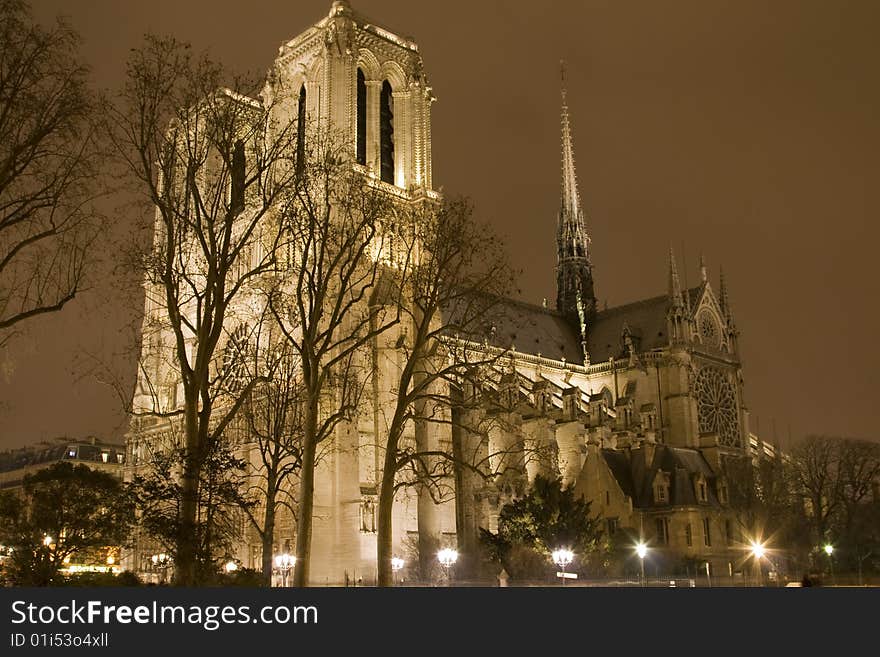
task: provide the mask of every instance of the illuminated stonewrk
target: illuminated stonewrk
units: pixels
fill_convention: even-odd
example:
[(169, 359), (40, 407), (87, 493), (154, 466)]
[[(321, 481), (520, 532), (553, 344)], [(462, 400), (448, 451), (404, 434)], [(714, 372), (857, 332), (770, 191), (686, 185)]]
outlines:
[[(722, 469), (725, 460), (751, 456), (748, 416), (744, 403), (738, 337), (726, 288), (717, 296), (707, 274), (695, 288), (682, 284), (674, 254), (658, 250), (656, 263), (637, 263), (646, 273), (645, 287), (653, 296), (615, 307), (599, 308), (593, 282), (614, 276), (615, 271), (594, 271), (590, 254), (606, 246), (590, 242), (575, 169), (571, 117), (563, 90), (561, 121), (561, 196), (558, 216), (546, 218), (546, 250), (557, 247), (557, 308), (506, 299), (496, 317), (486, 317), (486, 335), (470, 348), (501, 355), (480, 391), (459, 391), (485, 396), (481, 409), (445, 408), (444, 421), (406, 430), (406, 440), (426, 430), (425, 444), (464, 451), (493, 469), (483, 477), (467, 470), (449, 478), (447, 489), (435, 497), (404, 487), (394, 500), (393, 553), (407, 556), (413, 540), (458, 549), (453, 575), (458, 582), (474, 572), (480, 528), (496, 530), (499, 510), (539, 474), (557, 476), (591, 500), (593, 512), (601, 514), (611, 535), (628, 528), (648, 542), (650, 558), (671, 563), (685, 558), (700, 559), (722, 574), (737, 560)], [(279, 120), (298, 121), (303, 111), (314, 128), (339, 130), (350, 139), (352, 166), (399, 202), (434, 198), (431, 138), (431, 108), (434, 98), (417, 43), (376, 25), (343, 2), (334, 2), (328, 15), (280, 47), (263, 93), (278, 101)], [(383, 456), (379, 447), (395, 400), (393, 391), (405, 329), (384, 334), (366, 356), (376, 383), (354, 419), (341, 423), (334, 437), (332, 454), (320, 460), (317, 472), (311, 578), (315, 584), (373, 583), (376, 576), (376, 508)], [(171, 376), (169, 342), (153, 337), (143, 347), (144, 369), (134, 399), (136, 409), (169, 412), (180, 407), (176, 381)], [(168, 422), (133, 422), (128, 438), (130, 474), (147, 469), (150, 447), (169, 438)], [(231, 336), (221, 353), (231, 386), (241, 381), (240, 356), (248, 351), (247, 328), (229, 327)], [(296, 527), (291, 514), (279, 516), (275, 540), (286, 576)], [(259, 539), (248, 533), (229, 557), (244, 567), (260, 567)], [(373, 248), (372, 257), (393, 267), (400, 257), (389, 240)], [(132, 567), (148, 562), (158, 548), (144, 540), (129, 559)], [(245, 431), (234, 441), (241, 454), (253, 460), (252, 439)], [(497, 419), (486, 432), (470, 432), (486, 416)]]

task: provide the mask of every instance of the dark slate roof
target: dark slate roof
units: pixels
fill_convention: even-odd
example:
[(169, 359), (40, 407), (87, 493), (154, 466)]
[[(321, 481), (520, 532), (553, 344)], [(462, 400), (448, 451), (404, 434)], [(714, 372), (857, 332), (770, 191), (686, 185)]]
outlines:
[(695, 491), (694, 476), (702, 474), (706, 481), (708, 504), (718, 505), (713, 484), (715, 475), (708, 463), (699, 451), (694, 449), (655, 445), (652, 463), (645, 463), (645, 449), (623, 450), (602, 449), (602, 455), (610, 471), (625, 494), (632, 498), (634, 506), (638, 508), (648, 508), (657, 506), (653, 498), (653, 483), (658, 470), (668, 474), (670, 486), (668, 506), (690, 506), (698, 504)]
[[(517, 351), (554, 359), (564, 358), (570, 362), (583, 363), (578, 327), (571, 324), (557, 311), (513, 299), (500, 299), (495, 305), (486, 321), (490, 341), (503, 348), (515, 347)], [(667, 323), (666, 317), (669, 305), (668, 294), (658, 296), (599, 311), (588, 326), (588, 347), (591, 359), (594, 363), (627, 356), (622, 337), (624, 326), (628, 327), (637, 353), (668, 346)], [(693, 308), (696, 304), (702, 292), (702, 286), (688, 290)]]
[[(588, 348), (592, 362), (607, 361), (610, 357), (623, 358), (628, 356), (622, 337), (624, 326), (628, 327), (637, 353), (668, 346), (667, 323), (666, 317), (669, 306), (669, 296), (662, 295), (599, 311), (588, 328)], [(702, 286), (689, 289), (691, 308), (695, 307), (702, 292)]]
[(636, 496), (632, 478), (632, 474), (629, 461), (626, 452), (619, 450), (602, 449), (602, 454), (607, 466), (612, 473), (624, 494), (632, 498), (635, 504)]
[(504, 348), (515, 347), (517, 351), (535, 355), (540, 354), (544, 357), (559, 360), (563, 358), (570, 362), (582, 363), (583, 359), (579, 336), (576, 327), (570, 325), (559, 312), (513, 299), (504, 299), (492, 310), (491, 327), (491, 341), (498, 346)]

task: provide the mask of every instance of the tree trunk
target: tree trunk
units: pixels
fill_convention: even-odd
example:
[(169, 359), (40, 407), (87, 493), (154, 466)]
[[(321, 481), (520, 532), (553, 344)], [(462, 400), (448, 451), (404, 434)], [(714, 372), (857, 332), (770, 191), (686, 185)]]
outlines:
[(317, 400), (310, 401), (306, 419), (303, 443), (302, 462), (300, 476), (299, 501), (299, 516), (297, 520), (296, 551), (296, 559), (293, 585), (297, 587), (305, 587), (309, 585), (310, 567), (310, 554), (313, 520), (314, 494), (314, 476), (316, 456), (316, 439), (318, 415)]
[(270, 494), (266, 501), (266, 506), (264, 518), (263, 530), (261, 534), (262, 550), (262, 574), (263, 584), (270, 588), (272, 584), (273, 562), (274, 534), (275, 520), (275, 498), (274, 494)]
[(393, 546), (392, 542), (394, 487), (396, 475), (397, 437), (389, 437), (386, 447), (379, 497), (377, 527), (377, 551), (378, 587), (389, 587), (394, 586), (394, 575), (391, 563)]
[(192, 448), (187, 448), (184, 460), (184, 469), (181, 480), (181, 504), (179, 530), (177, 540), (175, 560), (175, 584), (179, 586), (194, 586), (196, 582), (196, 521), (198, 501), (199, 459)]

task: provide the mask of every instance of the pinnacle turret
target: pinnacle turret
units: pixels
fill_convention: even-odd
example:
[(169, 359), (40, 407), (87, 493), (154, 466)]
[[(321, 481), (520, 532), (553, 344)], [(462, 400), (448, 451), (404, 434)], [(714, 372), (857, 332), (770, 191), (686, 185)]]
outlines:
[(719, 294), (719, 302), (722, 313), (730, 326), (733, 327), (733, 316), (724, 273), (723, 268), (720, 269)]
[(683, 303), (682, 292), (673, 249), (670, 246), (669, 257), (669, 287), (668, 292), (670, 299), (671, 306), (674, 308), (683, 308)]

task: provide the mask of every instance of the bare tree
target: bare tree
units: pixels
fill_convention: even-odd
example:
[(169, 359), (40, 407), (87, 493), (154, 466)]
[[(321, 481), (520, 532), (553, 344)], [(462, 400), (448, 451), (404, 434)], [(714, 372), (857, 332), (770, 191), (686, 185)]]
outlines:
[(260, 376), (265, 380), (254, 388), (251, 397), (243, 408), (243, 420), (249, 440), (256, 445), (259, 462), (250, 464), (256, 468), (252, 476), (249, 494), (260, 501), (254, 509), (247, 509), (248, 518), (259, 536), (262, 548), (262, 574), (265, 585), (271, 585), (273, 562), (273, 549), (279, 512), (283, 509), (295, 515), (296, 498), (292, 490), (302, 462), (302, 419), (303, 395), (299, 364), (290, 344), (278, 330), (272, 317), (261, 325), (261, 338), (253, 360), (255, 377)]
[(261, 84), (256, 78), (227, 76), (221, 66), (203, 56), (193, 56), (188, 46), (172, 39), (148, 36), (143, 47), (133, 51), (127, 66), (127, 82), (108, 112), (115, 147), (141, 198), (156, 210), (152, 248), (134, 261), (146, 278), (146, 315), (144, 322), (140, 388), (136, 393), (134, 415), (161, 418), (180, 427), (183, 457), (179, 530), (176, 543), (176, 582), (191, 586), (196, 580), (196, 532), (199, 478), (203, 464), (260, 379), (245, 377), (240, 363), (248, 351), (253, 317), (261, 315), (258, 289), (275, 269), (282, 233), (276, 212), (295, 184), (296, 125), (275, 120), (270, 101), (257, 95)]
[(27, 4), (21, 0), (0, 0), (0, 197), (0, 332), (1, 346), (9, 337), (9, 331), (28, 318), (60, 310), (82, 290), (88, 254), (100, 226), (100, 217), (93, 204), (99, 195), (97, 170), (99, 149), (94, 127), (97, 103), (87, 84), (87, 69), (78, 59), (79, 36), (62, 20), (46, 30), (34, 23)]
[[(400, 213), (394, 236), (406, 255), (407, 267), (402, 269), (386, 301), (396, 305), (403, 330), (394, 352), (403, 354), (402, 362), (393, 363), (395, 399), (383, 440), (384, 458), (378, 506), (377, 533), (378, 585), (393, 586), (392, 557), (392, 512), (395, 493), (404, 486), (416, 486), (428, 504), (444, 496), (437, 486), (451, 479), (452, 466), (477, 468), (478, 464), (459, 462), (450, 445), (445, 447), (429, 438), (428, 425), (435, 423), (451, 424), (452, 389), (460, 387), (464, 379), (475, 378), (476, 387), (482, 386), (494, 363), (504, 354), (504, 350), (484, 348), (483, 340), (492, 332), (488, 319), (513, 287), (513, 274), (501, 243), (488, 225), (474, 221), (471, 204), (465, 200), (451, 200), (440, 203), (423, 202)], [(404, 430), (414, 423), (415, 441), (404, 441)], [(420, 527), (420, 539), (427, 538), (427, 527)]]
[(303, 162), (298, 166), (299, 183), (285, 205), (282, 219), (290, 252), (288, 274), (280, 279), (269, 295), (269, 304), (299, 362), (303, 397), (302, 420), (302, 455), (297, 506), (296, 562), (293, 586), (308, 586), (314, 503), (315, 468), (319, 445), (333, 435), (340, 424), (353, 419), (367, 382), (368, 369), (364, 352), (371, 339), (399, 321), (396, 313), (370, 307), (383, 268), (382, 260), (387, 238), (382, 224), (391, 214), (390, 191), (354, 170), (350, 164), (350, 148), (343, 140), (327, 130), (307, 133)]
[(809, 436), (792, 449), (791, 455), (795, 490), (804, 497), (807, 504), (808, 516), (812, 525), (814, 541), (828, 540), (833, 520), (841, 508), (843, 488), (843, 471), (841, 467), (841, 440), (826, 436)]

